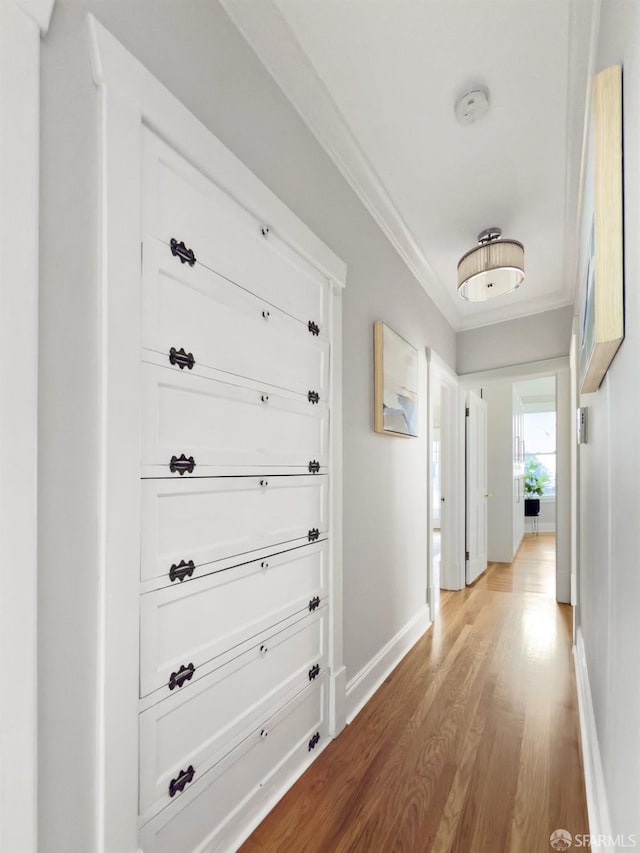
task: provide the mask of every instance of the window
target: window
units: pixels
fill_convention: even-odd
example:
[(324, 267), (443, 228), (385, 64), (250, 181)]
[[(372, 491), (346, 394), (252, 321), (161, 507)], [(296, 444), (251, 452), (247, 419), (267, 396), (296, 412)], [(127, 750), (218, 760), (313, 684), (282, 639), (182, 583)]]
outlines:
[(530, 412), (524, 414), (525, 466), (525, 482), (533, 476), (538, 478), (542, 487), (542, 495), (548, 497), (555, 497), (556, 491), (556, 412)]

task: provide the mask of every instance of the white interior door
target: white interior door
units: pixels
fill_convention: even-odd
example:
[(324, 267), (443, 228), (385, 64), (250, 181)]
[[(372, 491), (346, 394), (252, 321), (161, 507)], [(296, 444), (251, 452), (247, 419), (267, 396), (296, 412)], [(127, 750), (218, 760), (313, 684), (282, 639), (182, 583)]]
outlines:
[(466, 501), (467, 505), (466, 518), (466, 584), (471, 583), (487, 568), (487, 413), (485, 401), (475, 392), (469, 392), (467, 399), (466, 438)]

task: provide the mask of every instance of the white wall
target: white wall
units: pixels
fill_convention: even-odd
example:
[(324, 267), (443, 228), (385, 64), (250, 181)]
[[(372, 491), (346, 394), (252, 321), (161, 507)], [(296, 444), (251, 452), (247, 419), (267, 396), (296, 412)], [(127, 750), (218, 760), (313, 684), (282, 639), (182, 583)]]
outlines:
[(457, 336), (457, 371), (459, 375), (564, 356), (568, 355), (572, 326), (573, 310), (570, 305), (562, 308), (533, 315), (461, 332)]
[[(612, 828), (615, 834), (640, 833), (640, 679), (638, 675), (638, 654), (640, 599), (640, 538), (637, 531), (640, 514), (640, 453), (638, 449), (638, 424), (640, 420), (640, 290), (637, 284), (640, 273), (640, 147), (640, 4), (631, 0), (603, 0), (596, 72), (615, 63), (623, 62), (625, 269), (625, 339), (598, 392), (581, 396), (581, 404), (589, 409), (589, 442), (579, 447), (579, 621), (583, 637)], [(581, 247), (580, 289), (575, 307), (579, 313), (583, 304), (592, 186), (586, 185)]]
[(492, 495), (488, 500), (487, 525), (487, 556), (489, 561), (504, 562), (511, 562), (513, 558), (513, 515), (514, 511), (513, 494), (513, 391), (511, 382), (493, 384), (482, 390), (487, 406), (487, 454), (488, 492)]
[[(540, 510), (540, 514), (538, 518), (538, 528), (539, 532), (555, 532), (556, 526), (556, 503), (555, 498), (546, 498), (541, 499)], [(526, 526), (526, 532), (531, 532), (530, 523), (527, 519)]]
[(419, 349), (424, 376), (424, 347), (431, 346), (452, 366), (455, 360), (455, 339), (452, 331), (216, 2), (202, 0), (118, 2), (114, 0), (57, 0), (50, 30), (42, 45), (42, 191), (40, 401), (40, 634), (39, 647), (40, 853), (84, 853), (94, 849), (95, 799), (97, 551), (98, 349), (98, 196), (97, 100), (91, 77), (85, 16), (89, 10), (169, 88), (348, 264), (348, 283), (344, 301), (344, 409), (345, 658), (349, 680), (424, 606), (427, 581), (427, 469), (426, 412), (423, 404), (421, 439), (402, 441), (373, 433), (373, 321), (383, 319)]

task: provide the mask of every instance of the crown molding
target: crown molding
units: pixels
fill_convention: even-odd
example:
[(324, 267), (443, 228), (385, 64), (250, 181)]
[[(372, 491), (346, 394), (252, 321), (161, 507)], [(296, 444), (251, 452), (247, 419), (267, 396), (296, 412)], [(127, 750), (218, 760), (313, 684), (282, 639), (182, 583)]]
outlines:
[(296, 39), (274, 0), (220, 0), (221, 4), (235, 25), (313, 134), (358, 196), (409, 268), (455, 331), (460, 328), (461, 318), (447, 289), (435, 272), (388, 192), (356, 140), (330, 94)]
[(54, 6), (55, 0), (13, 0), (14, 4), (35, 21), (39, 28), (43, 36), (48, 30)]
[[(582, 143), (582, 162), (588, 126), (590, 91), (585, 95), (585, 75), (590, 79), (595, 61), (600, 0), (589, 0), (589, 12), (585, 18), (585, 0), (571, 0), (569, 12), (569, 35), (567, 97), (567, 127), (565, 155), (563, 287), (553, 294), (521, 302), (491, 303), (491, 310), (467, 313), (464, 306), (457, 307), (455, 294), (443, 284), (351, 131), (329, 92), (280, 11), (276, 0), (219, 0), (235, 25), (323, 148), (360, 199), (429, 296), (456, 332), (477, 328), (571, 305), (574, 301), (578, 267), (578, 230), (580, 203), (584, 171), (584, 161), (578, 167), (575, 155)], [(588, 46), (584, 36), (586, 30), (590, 35)]]

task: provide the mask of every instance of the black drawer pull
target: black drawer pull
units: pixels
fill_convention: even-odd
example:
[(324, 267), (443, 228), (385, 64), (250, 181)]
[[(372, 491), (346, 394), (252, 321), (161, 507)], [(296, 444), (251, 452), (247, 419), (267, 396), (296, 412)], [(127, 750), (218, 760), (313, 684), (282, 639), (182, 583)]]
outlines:
[(310, 600), (309, 603), (308, 607), (309, 611), (313, 611), (319, 607), (320, 603), (320, 597), (316, 596)]
[(313, 681), (320, 673), (320, 665), (316, 663), (309, 671), (308, 675), (309, 681)]
[(316, 746), (320, 740), (320, 736), (319, 732), (316, 732), (312, 737), (309, 742), (308, 745), (308, 750), (309, 752), (313, 750)]
[(309, 390), (311, 391), (308, 391), (308, 399), (312, 404), (316, 404), (319, 403), (320, 398), (318, 392)]
[(194, 574), (195, 566), (193, 560), (189, 560), (188, 562), (181, 560), (179, 564), (172, 564), (169, 574), (171, 582), (174, 582), (177, 578), (181, 583), (186, 577), (190, 577)]
[(319, 336), (320, 329), (318, 325), (314, 322), (309, 320), (308, 325), (308, 329), (311, 334), (315, 336)]
[(269, 400), (269, 396), (266, 394), (262, 394), (261, 397), (261, 402), (266, 404)]
[(267, 488), (269, 485), (269, 481), (265, 479), (261, 479), (263, 480), (260, 480), (259, 485), (264, 488)]
[(195, 773), (194, 767), (190, 765), (187, 770), (181, 770), (177, 778), (171, 780), (169, 787), (169, 796), (173, 798), (175, 794), (184, 790), (185, 786), (193, 780)]
[(176, 672), (172, 672), (168, 684), (169, 689), (173, 691), (176, 687), (181, 688), (187, 681), (191, 680), (195, 671), (195, 666), (190, 662), (187, 666), (181, 665), (180, 669)]
[(171, 238), (170, 245), (172, 255), (179, 258), (182, 264), (187, 263), (192, 267), (193, 267), (196, 261), (195, 255), (192, 249), (188, 249), (183, 241), (178, 242), (175, 238)]
[(309, 462), (308, 467), (309, 473), (315, 474), (319, 473), (320, 469), (320, 463), (317, 461), (313, 460)]
[(178, 472), (181, 477), (185, 473), (193, 473), (196, 464), (193, 455), (187, 458), (183, 452), (180, 457), (172, 456), (169, 465), (170, 471), (173, 473)]
[(318, 528), (314, 528), (308, 531), (308, 541), (311, 542), (318, 540), (320, 534)]
[(262, 317), (266, 320), (268, 320), (270, 317), (270, 312), (267, 310), (263, 310), (262, 313)]
[(186, 365), (191, 370), (195, 364), (195, 360), (192, 353), (186, 353), (185, 349), (181, 347), (178, 351), (175, 347), (171, 347), (169, 353), (169, 360), (172, 365), (178, 365), (182, 371)]

